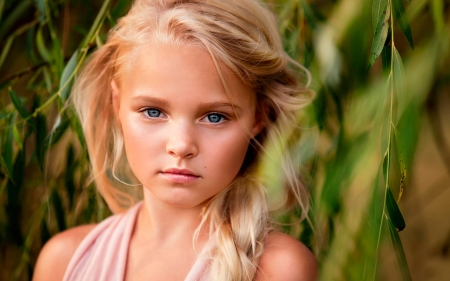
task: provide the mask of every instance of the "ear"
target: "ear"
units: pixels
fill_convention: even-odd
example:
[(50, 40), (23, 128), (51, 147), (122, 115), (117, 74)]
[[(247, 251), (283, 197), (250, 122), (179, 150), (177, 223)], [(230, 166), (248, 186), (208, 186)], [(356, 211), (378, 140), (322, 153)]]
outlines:
[(113, 78), (110, 83), (112, 97), (112, 101), (114, 113), (115, 116), (118, 121), (121, 119), (119, 119), (120, 101), (119, 88), (115, 80)]
[(266, 124), (265, 123), (263, 120), (262, 116), (259, 114), (257, 114), (256, 117), (255, 122), (251, 130), (252, 137), (256, 137), (264, 128)]

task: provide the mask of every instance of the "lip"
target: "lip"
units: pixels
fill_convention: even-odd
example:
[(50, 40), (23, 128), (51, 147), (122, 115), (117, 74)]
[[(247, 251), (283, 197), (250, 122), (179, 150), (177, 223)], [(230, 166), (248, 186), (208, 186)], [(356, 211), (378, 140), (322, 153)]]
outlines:
[(201, 177), (193, 172), (187, 169), (170, 168), (163, 171), (159, 173), (161, 176), (170, 181), (176, 183), (180, 183), (184, 184), (191, 183), (200, 179)]

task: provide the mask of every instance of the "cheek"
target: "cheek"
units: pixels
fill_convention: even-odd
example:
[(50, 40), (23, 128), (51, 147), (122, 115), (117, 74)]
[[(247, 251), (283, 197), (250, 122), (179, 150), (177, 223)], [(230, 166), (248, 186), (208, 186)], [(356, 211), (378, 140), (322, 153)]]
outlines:
[(148, 128), (142, 124), (139, 120), (125, 120), (122, 124), (122, 130), (124, 139), (124, 143), (126, 155), (130, 166), (135, 175), (139, 177), (141, 173), (139, 172), (145, 168), (145, 163), (149, 163), (149, 159), (153, 159), (156, 157), (155, 152), (159, 145), (157, 142), (160, 138), (158, 135), (158, 131), (149, 132)]
[(210, 149), (209, 155), (210, 161), (211, 166), (214, 166), (214, 172), (217, 177), (226, 178), (225, 181), (231, 182), (235, 178), (239, 171), (241, 167), (245, 157), (248, 147), (249, 142), (245, 135), (241, 134), (232, 135), (222, 139), (220, 142), (216, 142), (216, 145), (210, 145)]

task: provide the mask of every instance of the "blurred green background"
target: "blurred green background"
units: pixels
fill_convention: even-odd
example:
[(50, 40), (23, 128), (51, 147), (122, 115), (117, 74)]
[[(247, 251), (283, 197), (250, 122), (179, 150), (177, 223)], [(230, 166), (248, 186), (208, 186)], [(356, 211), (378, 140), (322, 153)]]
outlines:
[[(320, 265), (322, 280), (448, 280), (450, 274), (450, 105), (450, 2), (442, 0), (272, 0), (266, 1), (279, 17), (279, 26), (287, 52), (310, 70), (316, 98), (299, 118), (299, 129), (286, 136), (286, 141), (276, 148), (287, 149), (295, 156), (312, 195), (312, 227), (305, 222), (300, 225), (285, 226), (285, 230), (300, 239), (315, 252)], [(73, 81), (86, 57), (106, 40), (107, 32), (128, 9), (131, 1), (117, 0), (0, 0), (0, 268), (0, 280), (30, 280), (37, 256), (42, 246), (52, 235), (79, 224), (100, 221), (111, 213), (89, 180), (89, 163), (78, 119), (67, 101)], [(266, 160), (262, 167), (268, 176), (268, 184), (280, 184), (274, 164)], [(296, 212), (278, 217), (281, 222), (295, 222)]]

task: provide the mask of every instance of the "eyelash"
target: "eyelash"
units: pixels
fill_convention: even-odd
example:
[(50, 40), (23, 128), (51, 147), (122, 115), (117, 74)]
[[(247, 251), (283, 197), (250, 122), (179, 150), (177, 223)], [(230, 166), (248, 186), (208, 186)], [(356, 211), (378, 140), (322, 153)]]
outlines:
[[(162, 111), (156, 108), (145, 108), (147, 109), (143, 109), (142, 112), (145, 116), (145, 117), (150, 118), (157, 118), (161, 116), (163, 114)], [(151, 111), (156, 111), (160, 114), (157, 116), (150, 116), (149, 112)]]
[(219, 116), (220, 120), (219, 122), (211, 122), (209, 123), (216, 124), (220, 124), (224, 122), (229, 120), (226, 115), (216, 112), (213, 112), (208, 114), (203, 118), (201, 119), (208, 118), (208, 117), (213, 115), (218, 116)]
[[(159, 118), (163, 113), (162, 111), (156, 108), (146, 108), (141, 111), (147, 119), (148, 118), (152, 119), (156, 118)], [(217, 112), (213, 112), (209, 113), (204, 117), (201, 119), (209, 118), (207, 117), (214, 116), (218, 116), (220, 119), (220, 121), (216, 122), (210, 122), (208, 123), (215, 124), (220, 124), (224, 122), (229, 120), (229, 118), (224, 114)], [(156, 111), (160, 114), (157, 116), (152, 116), (148, 113), (151, 111)]]

